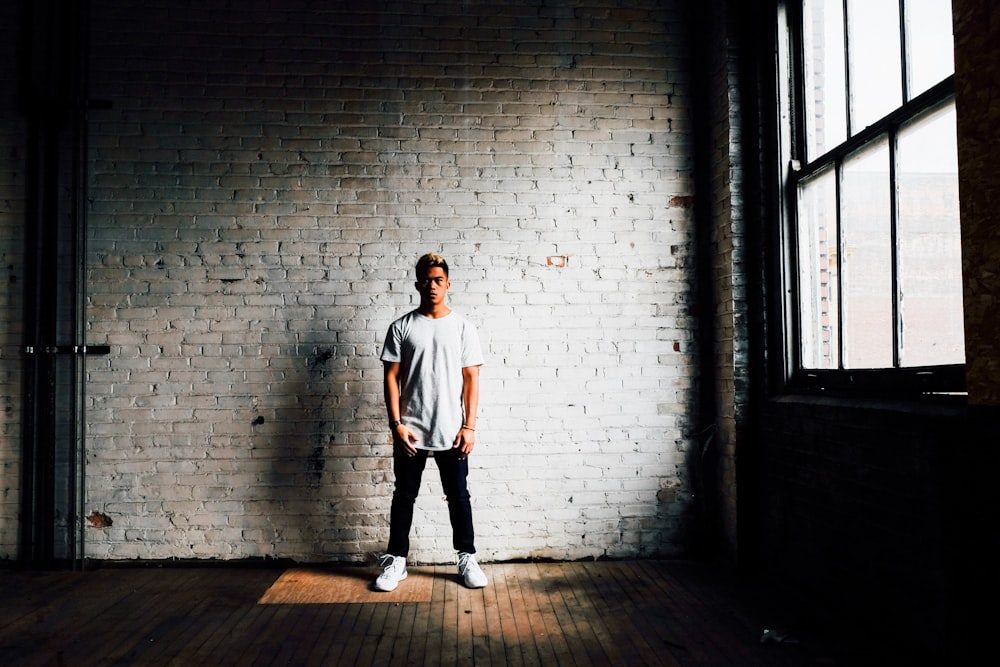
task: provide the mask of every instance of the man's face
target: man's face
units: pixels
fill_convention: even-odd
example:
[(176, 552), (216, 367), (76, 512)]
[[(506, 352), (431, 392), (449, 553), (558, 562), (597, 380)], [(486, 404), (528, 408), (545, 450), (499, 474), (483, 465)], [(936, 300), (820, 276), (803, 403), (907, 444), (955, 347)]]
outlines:
[(422, 280), (418, 280), (415, 284), (420, 295), (422, 304), (435, 306), (440, 305), (444, 302), (446, 294), (450, 286), (450, 282), (442, 267), (435, 266), (430, 268), (426, 276)]

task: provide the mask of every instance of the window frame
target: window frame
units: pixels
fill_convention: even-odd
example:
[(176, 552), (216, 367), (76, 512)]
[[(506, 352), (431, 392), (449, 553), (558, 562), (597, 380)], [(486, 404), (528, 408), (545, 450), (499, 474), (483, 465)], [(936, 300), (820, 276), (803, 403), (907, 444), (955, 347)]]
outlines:
[[(900, 31), (902, 104), (888, 114), (852, 135), (839, 144), (814, 157), (807, 156), (807, 102), (803, 99), (806, 79), (803, 25), (803, 0), (778, 0), (777, 85), (780, 189), (782, 202), (779, 227), (781, 275), (785, 368), (783, 373), (786, 387), (793, 390), (850, 392), (869, 392), (892, 395), (935, 394), (960, 394), (965, 392), (965, 363), (906, 367), (899, 364), (897, 264), (892, 268), (893, 310), (893, 368), (859, 368), (813, 369), (803, 367), (798, 258), (798, 194), (799, 184), (833, 167), (839, 180), (843, 161), (884, 136), (890, 143), (892, 246), (893, 258), (900, 244), (895, 232), (898, 220), (894, 155), (898, 132), (909, 122), (934, 109), (955, 102), (954, 73), (911, 99), (906, 99), (908, 82), (905, 33), (901, 8)], [(845, 66), (850, 69), (845, 50)]]

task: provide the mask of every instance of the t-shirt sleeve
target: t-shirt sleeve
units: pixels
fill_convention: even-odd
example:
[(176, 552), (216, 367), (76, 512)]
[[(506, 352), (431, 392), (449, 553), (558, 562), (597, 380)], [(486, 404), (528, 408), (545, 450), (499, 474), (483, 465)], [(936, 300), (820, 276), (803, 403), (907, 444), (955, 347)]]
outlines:
[(402, 338), (400, 328), (395, 323), (389, 327), (386, 335), (380, 359), (384, 362), (397, 362), (401, 361), (401, 342)]
[(479, 366), (484, 364), (484, 360), (477, 331), (475, 327), (466, 320), (462, 333), (462, 347), (461, 364), (463, 368), (474, 366)]

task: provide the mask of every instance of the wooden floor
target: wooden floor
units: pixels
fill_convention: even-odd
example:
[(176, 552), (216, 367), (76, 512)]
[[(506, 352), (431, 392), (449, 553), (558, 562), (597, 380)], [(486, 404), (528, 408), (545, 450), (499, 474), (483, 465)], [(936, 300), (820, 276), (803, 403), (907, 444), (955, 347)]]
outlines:
[[(282, 573), (281, 568), (219, 567), (107, 567), (84, 572), (30, 572), (0, 569), (0, 665), (431, 665), (584, 665), (762, 666), (878, 664), (870, 652), (852, 656), (850, 647), (775, 611), (772, 599), (716, 575), (699, 563), (668, 561), (487, 564), (483, 566), (491, 582), (485, 589), (468, 590), (458, 580), (453, 567), (435, 566), (430, 603), (258, 604), (260, 597)], [(760, 642), (765, 630), (793, 633), (781, 642)]]

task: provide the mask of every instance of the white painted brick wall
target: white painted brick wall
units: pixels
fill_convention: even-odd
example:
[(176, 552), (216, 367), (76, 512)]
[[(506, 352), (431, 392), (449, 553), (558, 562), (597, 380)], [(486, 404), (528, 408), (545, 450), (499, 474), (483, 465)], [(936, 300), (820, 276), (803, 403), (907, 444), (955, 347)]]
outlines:
[[(684, 553), (690, 501), (686, 461), (694, 446), (695, 324), (687, 309), (694, 282), (690, 209), (670, 205), (673, 197), (691, 195), (688, 89), (680, 2), (598, 0), (572, 8), (538, 1), (357, 3), (366, 11), (306, 11), (304, 2), (250, 2), (236, 11), (174, 0), (94, 5), (93, 95), (113, 100), (113, 110), (92, 114), (89, 341), (112, 345), (110, 357), (90, 360), (87, 507), (112, 517), (111, 528), (87, 528), (89, 557), (115, 559), (263, 557), (357, 561), (385, 548), (392, 475), (378, 355), (387, 324), (414, 305), (412, 264), (428, 249), (446, 254), (453, 269), (452, 305), (478, 324), (486, 351), (480, 426), (471, 480), (479, 550), (485, 559), (666, 555)], [(412, 558), (437, 562), (451, 558), (450, 530), (435, 467), (430, 464), (416, 514)]]

